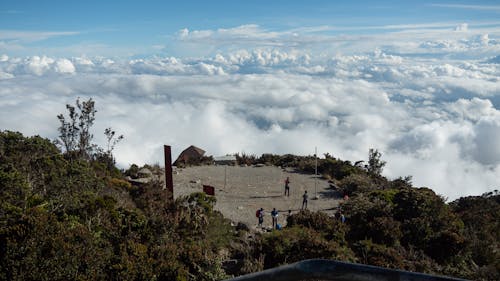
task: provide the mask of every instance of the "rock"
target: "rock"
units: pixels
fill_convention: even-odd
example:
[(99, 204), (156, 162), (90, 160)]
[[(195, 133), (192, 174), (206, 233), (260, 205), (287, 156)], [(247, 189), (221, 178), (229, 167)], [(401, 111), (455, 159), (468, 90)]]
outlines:
[(238, 222), (238, 224), (236, 225), (236, 229), (237, 231), (241, 230), (248, 231), (251, 229), (246, 224), (242, 222)]

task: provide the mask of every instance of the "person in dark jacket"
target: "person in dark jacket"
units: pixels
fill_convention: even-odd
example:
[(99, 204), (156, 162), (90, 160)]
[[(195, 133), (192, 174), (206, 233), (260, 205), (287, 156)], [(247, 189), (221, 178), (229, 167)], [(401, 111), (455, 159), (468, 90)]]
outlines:
[(275, 229), (277, 224), (278, 214), (278, 210), (277, 212), (276, 208), (273, 208), (273, 210), (271, 212), (272, 219), (273, 229)]
[(289, 188), (290, 181), (288, 176), (285, 181), (285, 194), (283, 195), (287, 195), (289, 198), (290, 186)]
[(302, 208), (303, 209), (307, 209), (308, 197), (307, 190), (306, 190), (302, 197), (303, 197)]
[(258, 213), (258, 224), (261, 228), (262, 227), (264, 215), (264, 210), (265, 209), (261, 208)]

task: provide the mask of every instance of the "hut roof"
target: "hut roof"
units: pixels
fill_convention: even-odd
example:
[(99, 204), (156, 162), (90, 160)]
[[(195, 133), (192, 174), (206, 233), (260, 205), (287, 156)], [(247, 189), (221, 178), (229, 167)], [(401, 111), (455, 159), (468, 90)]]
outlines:
[(185, 150), (182, 152), (189, 150), (195, 151), (198, 155), (199, 154), (200, 157), (204, 155), (205, 153), (205, 151), (204, 150), (193, 145), (192, 145)]
[(186, 162), (190, 160), (191, 159), (198, 159), (202, 157), (205, 153), (205, 151), (204, 150), (193, 145), (190, 146), (181, 152), (174, 164), (175, 165), (180, 162)]

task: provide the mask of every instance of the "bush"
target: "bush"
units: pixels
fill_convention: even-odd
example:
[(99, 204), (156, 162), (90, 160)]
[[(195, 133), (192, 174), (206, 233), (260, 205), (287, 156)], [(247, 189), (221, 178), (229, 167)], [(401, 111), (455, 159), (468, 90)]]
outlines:
[(287, 263), (291, 263), (307, 259), (318, 258), (333, 259), (352, 262), (356, 260), (353, 252), (347, 247), (341, 245), (334, 241), (328, 241), (319, 233), (312, 229), (297, 226), (295, 227), (288, 227), (280, 231), (273, 231), (271, 234), (263, 235), (260, 242), (263, 256), (264, 256), (264, 268), (272, 268)]
[(112, 188), (122, 189), (128, 191), (129, 191), (132, 189), (132, 185), (127, 181), (122, 179), (116, 178), (112, 178), (108, 180), (108, 186)]
[(327, 240), (333, 240), (342, 245), (346, 245), (345, 234), (348, 231), (347, 224), (341, 223), (339, 219), (332, 217), (330, 217), (326, 214), (322, 212), (312, 212), (308, 210), (304, 210), (287, 218), (287, 227), (299, 226), (308, 228), (313, 229), (318, 232), (322, 234)]
[(370, 191), (376, 188), (373, 183), (370, 177), (365, 174), (351, 174), (340, 181), (339, 185), (342, 191), (347, 195), (351, 196), (365, 192)]

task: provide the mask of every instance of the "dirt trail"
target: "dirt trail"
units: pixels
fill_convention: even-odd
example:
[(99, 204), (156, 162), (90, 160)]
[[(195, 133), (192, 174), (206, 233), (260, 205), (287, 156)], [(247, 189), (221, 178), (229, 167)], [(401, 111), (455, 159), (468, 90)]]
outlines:
[[(255, 228), (257, 224), (255, 213), (258, 208), (264, 208), (265, 213), (264, 226), (272, 226), (270, 211), (275, 207), (279, 212), (278, 222), (284, 224), (289, 209), (293, 213), (298, 212), (302, 205), (302, 196), (307, 189), (309, 196), (308, 209), (312, 211), (323, 211), (332, 215), (341, 200), (336, 191), (332, 189), (327, 181), (313, 175), (297, 173), (290, 169), (283, 169), (271, 166), (257, 167), (223, 166), (200, 166), (181, 169), (177, 169), (177, 174), (173, 174), (174, 186), (174, 198), (196, 192), (202, 191), (202, 184), (214, 186), (217, 200), (215, 209), (220, 211), (224, 216), (235, 222), (243, 222), (251, 228)], [(286, 177), (290, 177), (290, 197), (284, 196), (284, 181)], [(317, 193), (319, 198), (315, 199)]]

